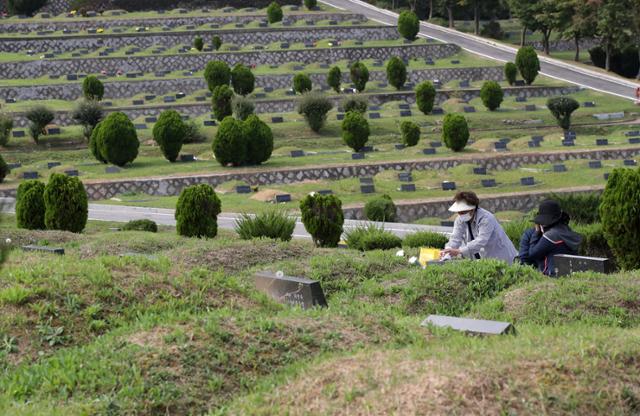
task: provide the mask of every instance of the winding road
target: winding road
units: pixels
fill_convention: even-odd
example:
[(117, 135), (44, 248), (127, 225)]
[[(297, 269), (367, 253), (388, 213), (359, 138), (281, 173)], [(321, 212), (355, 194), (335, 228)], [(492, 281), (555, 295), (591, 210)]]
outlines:
[[(634, 100), (635, 90), (640, 84), (630, 80), (626, 80), (544, 56), (539, 55), (542, 74), (555, 79), (578, 85), (582, 87), (614, 95), (625, 99)], [(488, 58), (503, 62), (514, 61), (517, 49), (491, 40), (424, 22), (421, 23), (419, 36), (432, 38), (442, 42), (456, 44), (466, 51)], [(396, 26), (398, 14), (385, 9), (379, 8), (359, 0), (319, 0), (323, 3), (333, 7), (365, 15), (368, 19), (388, 25)]]

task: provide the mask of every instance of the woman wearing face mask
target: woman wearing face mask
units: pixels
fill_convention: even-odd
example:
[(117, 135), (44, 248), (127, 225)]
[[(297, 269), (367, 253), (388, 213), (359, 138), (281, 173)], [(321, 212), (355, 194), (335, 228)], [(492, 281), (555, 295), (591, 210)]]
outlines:
[(569, 215), (562, 211), (559, 203), (553, 200), (545, 200), (539, 206), (538, 213), (534, 219), (535, 227), (528, 230), (521, 237), (519, 258), (521, 262), (534, 265), (544, 274), (550, 276), (556, 276), (553, 260), (553, 256), (557, 254), (577, 254), (579, 248), (582, 241), (582, 236), (572, 231), (569, 225)]
[(454, 223), (453, 233), (440, 256), (450, 255), (452, 257), (460, 256), (473, 259), (488, 258), (499, 259), (511, 264), (518, 253), (510, 240), (492, 213), (478, 206), (480, 201), (474, 192), (458, 192), (454, 198), (454, 203), (448, 210), (459, 214)]

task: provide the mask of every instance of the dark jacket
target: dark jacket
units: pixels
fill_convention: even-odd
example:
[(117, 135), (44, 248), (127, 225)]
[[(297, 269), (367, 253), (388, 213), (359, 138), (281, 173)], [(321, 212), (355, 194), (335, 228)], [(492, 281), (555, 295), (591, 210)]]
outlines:
[(553, 261), (553, 256), (559, 254), (577, 254), (582, 241), (582, 236), (572, 231), (568, 225), (561, 223), (541, 234), (532, 229), (524, 233), (520, 245), (520, 258), (523, 263), (536, 264), (539, 270), (544, 274), (550, 276), (555, 276), (556, 273)]

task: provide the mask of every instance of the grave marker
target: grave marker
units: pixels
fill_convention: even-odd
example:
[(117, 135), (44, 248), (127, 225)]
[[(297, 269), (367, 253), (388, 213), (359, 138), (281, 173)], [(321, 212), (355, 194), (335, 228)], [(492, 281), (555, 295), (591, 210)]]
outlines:
[(525, 106), (525, 111), (536, 111), (536, 105), (534, 104), (530, 104)]
[(526, 102), (527, 100), (527, 98), (523, 96), (518, 96), (515, 101), (520, 103), (522, 102)]
[(373, 146), (369, 146), (364, 146), (361, 148), (361, 152), (367, 153), (370, 152), (374, 152), (374, 150)]
[(623, 166), (637, 166), (637, 161), (635, 160), (624, 160), (623, 164), (625, 165)]
[(56, 247), (43, 246), (31, 245), (25, 245), (23, 246), (22, 247), (23, 251), (31, 251), (42, 252), (60, 255), (64, 255), (66, 253), (65, 252), (64, 248)]
[(136, 130), (142, 130), (147, 128), (147, 125), (143, 123), (137, 123), (133, 125)]
[(470, 84), (468, 80), (463, 80), (459, 82), (459, 87), (462, 88), (469, 88)]
[(436, 149), (434, 148), (424, 148), (422, 152), (425, 155), (431, 155), (436, 154)]
[(475, 107), (471, 106), (465, 106), (463, 109), (465, 113), (474, 113), (476, 112)]
[(375, 113), (369, 113), (369, 119), (379, 119), (381, 114), (373, 112)]
[(248, 194), (252, 192), (252, 190), (250, 186), (246, 185), (240, 185), (235, 187), (236, 193), (241, 194)]
[(499, 141), (500, 142), (495, 142), (494, 145), (495, 150), (499, 151), (503, 150), (507, 150), (507, 143)]
[(80, 175), (79, 174), (78, 170), (73, 169), (71, 170), (65, 170), (64, 173), (68, 176), (72, 177), (76, 177)]
[(326, 190), (322, 190), (318, 191), (318, 194), (323, 195), (329, 195), (333, 194), (333, 191), (328, 189), (324, 189)]
[(115, 166), (108, 166), (105, 168), (105, 172), (108, 174), (118, 173), (122, 170), (119, 167)]
[(610, 174), (608, 173), (604, 173), (603, 176), (604, 179), (607, 180), (608, 180)]
[(396, 150), (401, 150), (405, 149), (405, 145), (403, 144), (395, 144), (394, 147)]
[(404, 110), (400, 111), (400, 116), (403, 117), (408, 117), (412, 116), (412, 111), (410, 110)]
[(604, 138), (600, 138), (602, 139), (596, 139), (596, 145), (599, 146), (607, 146), (609, 144), (608, 139)]
[(24, 137), (25, 135), (24, 130), (15, 130), (11, 133), (13, 136), (14, 137)]
[(204, 120), (203, 123), (203, 125), (207, 127), (216, 126), (216, 122), (213, 120)]
[(10, 170), (16, 169), (22, 167), (22, 164), (20, 163), (10, 163), (6, 165), (9, 169)]
[(275, 124), (278, 123), (283, 123), (283, 117), (279, 116), (275, 117), (272, 117), (271, 121)]
[(195, 160), (195, 156), (192, 154), (181, 154), (180, 157), (180, 161), (183, 162), (194, 162)]
[(399, 174), (398, 172), (398, 177), (399, 181), (404, 182), (411, 182), (413, 181), (411, 172), (400, 172)]
[(431, 325), (442, 328), (450, 328), (454, 330), (472, 334), (485, 335), (496, 335), (513, 334), (515, 333), (515, 329), (512, 324), (505, 322), (462, 318), (440, 315), (429, 315), (421, 324), (421, 326), (427, 327)]
[(407, 184), (401, 184), (400, 191), (403, 192), (415, 192), (416, 190), (415, 184), (411, 183)]
[(28, 171), (30, 172), (23, 172), (23, 179), (37, 179), (39, 175), (38, 176), (38, 172)]
[(145, 119), (144, 119), (146, 123), (153, 123), (157, 122), (157, 118), (155, 117), (145, 117)]
[(553, 165), (553, 171), (556, 172), (566, 172), (567, 170), (566, 166), (563, 164), (555, 164), (557, 165)]
[(370, 184), (366, 184), (360, 186), (361, 193), (366, 194), (375, 193), (375, 189), (374, 185)]
[(47, 127), (46, 130), (48, 135), (54, 135), (59, 134), (61, 133), (61, 129), (58, 127)]
[(448, 181), (444, 181), (441, 185), (442, 186), (442, 190), (456, 190), (456, 186), (455, 182)]
[(446, 220), (444, 220), (440, 222), (440, 225), (444, 227), (453, 227), (454, 225), (454, 221)]
[(344, 120), (345, 114), (341, 113), (337, 114), (336, 115), (336, 119), (340, 121), (340, 120)]
[(520, 87), (524, 87), (525, 85), (525, 81), (523, 80), (516, 80), (514, 84), (514, 86)]
[(584, 102), (583, 105), (586, 108), (592, 108), (596, 106), (595, 102)]
[(638, 138), (629, 138), (628, 140), (630, 144), (640, 144), (640, 137)]
[(51, 168), (59, 166), (62, 164), (59, 162), (48, 162), (47, 164), (47, 168), (49, 169), (53, 169)]
[(473, 169), (473, 173), (477, 175), (486, 175), (487, 173), (486, 167), (474, 167)]
[(602, 164), (601, 161), (597, 160), (598, 161), (589, 161), (588, 166), (592, 169), (597, 169), (602, 168)]
[(303, 150), (294, 150), (290, 152), (290, 156), (293, 158), (306, 156)]
[(291, 195), (289, 194), (279, 194), (275, 196), (275, 201), (276, 203), (280, 203), (291, 202)]
[(486, 188), (487, 187), (493, 187), (497, 186), (495, 179), (482, 179), (481, 181), (481, 185)]
[(354, 160), (360, 160), (365, 159), (365, 154), (362, 152), (355, 152), (351, 154), (351, 159)]
[(575, 143), (573, 139), (566, 139), (562, 140), (562, 145), (566, 147), (570, 147), (575, 146)]
[(608, 258), (590, 257), (572, 255), (564, 254), (554, 256), (554, 265), (556, 276), (565, 276), (576, 272), (587, 271), (593, 271), (606, 274), (613, 272), (613, 266), (611, 262)]
[(520, 182), (522, 186), (531, 186), (535, 184), (535, 181), (533, 177), (525, 177), (520, 179)]

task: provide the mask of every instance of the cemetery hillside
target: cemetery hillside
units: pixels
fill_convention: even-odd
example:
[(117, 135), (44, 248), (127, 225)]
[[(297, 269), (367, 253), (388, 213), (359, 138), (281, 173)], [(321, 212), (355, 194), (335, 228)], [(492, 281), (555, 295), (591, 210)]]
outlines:
[(640, 415), (640, 19), (640, 0), (391, 1), (387, 0), (0, 0), (0, 415)]

